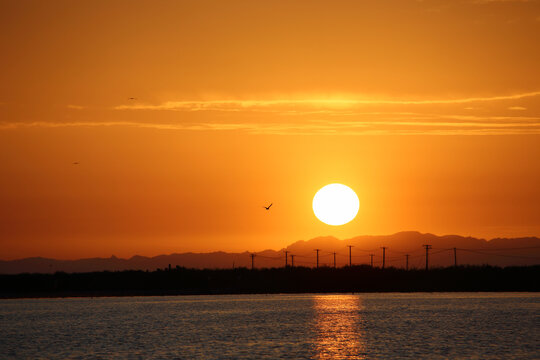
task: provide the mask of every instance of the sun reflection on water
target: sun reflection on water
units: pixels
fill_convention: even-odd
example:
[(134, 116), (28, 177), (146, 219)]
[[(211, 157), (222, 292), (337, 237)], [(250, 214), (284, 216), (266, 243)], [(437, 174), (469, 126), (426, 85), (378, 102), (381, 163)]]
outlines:
[(352, 295), (321, 295), (314, 298), (316, 340), (315, 343), (318, 358), (325, 359), (338, 359), (345, 358), (366, 359), (365, 344), (362, 337), (360, 319), (362, 306), (360, 297)]

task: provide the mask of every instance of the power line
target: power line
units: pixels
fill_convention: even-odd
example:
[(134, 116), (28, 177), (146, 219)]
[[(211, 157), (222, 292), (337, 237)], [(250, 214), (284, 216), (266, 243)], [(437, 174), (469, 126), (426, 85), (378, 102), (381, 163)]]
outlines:
[(514, 250), (518, 250), (535, 249), (540, 248), (540, 246), (533, 246), (531, 247), (526, 247), (506, 248), (457, 248), (460, 250), (471, 250), (490, 251), (499, 251)]
[[(453, 249), (441, 249), (441, 250), (429, 253), (432, 255), (433, 255), (449, 251), (453, 251)], [(430, 250), (433, 250), (433, 248), (430, 248)]]
[(258, 254), (256, 256), (266, 259), (278, 261), (280, 261), (283, 259), (280, 257), (271, 257)]
[(355, 250), (362, 252), (372, 252), (377, 250), (377, 248), (373, 249), (360, 249), (355, 247)]
[(409, 254), (405, 254), (406, 260), (406, 269), (408, 272), (409, 259), (410, 254), (409, 256)]
[(487, 255), (492, 256), (508, 257), (515, 258), (520, 258), (529, 259), (540, 260), (540, 257), (532, 257), (526, 256), (512, 255), (498, 254), (488, 253), (477, 251), (465, 249), (461, 249), (459, 250), (467, 251), (479, 254)]
[(426, 245), (422, 245), (425, 247), (426, 255), (426, 265), (425, 269), (427, 272), (428, 268), (429, 251), (429, 250), (431, 247), (432, 246), (428, 244)]
[[(385, 246), (379, 248), (383, 250), (381, 255), (377, 255), (373, 253), (366, 254), (352, 255), (352, 249), (353, 245), (347, 245), (349, 251), (348, 255), (336, 251), (330, 252), (323, 249), (315, 249), (317, 255), (309, 254), (295, 254), (294, 257), (305, 259), (305, 261), (297, 261), (297, 263), (306, 264), (317, 267), (321, 266), (321, 258), (333, 256), (328, 261), (324, 262), (324, 266), (333, 266), (337, 269), (337, 257), (349, 257), (349, 266), (352, 266), (352, 260), (354, 257), (359, 264), (368, 264), (373, 267), (376, 264), (380, 264), (382, 268), (386, 268), (387, 264), (401, 261), (405, 255), (405, 269), (412, 268), (416, 263), (415, 259), (419, 259), (425, 256), (425, 268), (429, 270), (429, 256), (449, 252), (453, 252), (453, 266), (458, 266), (457, 255), (458, 250), (488, 256), (494, 256), (523, 259), (538, 261), (540, 257), (505, 253), (500, 252), (534, 249), (540, 248), (540, 246), (535, 246), (493, 249), (477, 248), (460, 248), (456, 247), (448, 248), (433, 248), (432, 245), (426, 244), (424, 246), (425, 254), (413, 254), (424, 250), (417, 250), (405, 253), (401, 251), (389, 249)], [(254, 258), (259, 257), (264, 260), (283, 261), (282, 255), (274, 256), (270, 256), (254, 253), (249, 253), (251, 260), (251, 268), (255, 270), (255, 263)], [(288, 256), (291, 255), (289, 250), (282, 250), (285, 254), (285, 267), (289, 266)], [(385, 251), (404, 255), (388, 257)], [(235, 257), (233, 266), (236, 265)], [(374, 257), (381, 260), (375, 261)], [(360, 249), (355, 248), (355, 250), (364, 251)]]

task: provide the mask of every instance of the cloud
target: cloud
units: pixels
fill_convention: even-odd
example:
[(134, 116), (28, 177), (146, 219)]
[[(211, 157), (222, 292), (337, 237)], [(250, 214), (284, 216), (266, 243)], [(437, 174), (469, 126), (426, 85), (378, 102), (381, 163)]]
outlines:
[(139, 104), (119, 105), (114, 107), (115, 110), (157, 110), (180, 111), (223, 111), (228, 112), (253, 111), (274, 112), (279, 109), (284, 110), (293, 110), (301, 109), (310, 111), (314, 109), (325, 109), (334, 111), (372, 105), (434, 105), (463, 104), (473, 103), (523, 99), (524, 98), (540, 96), (540, 91), (516, 94), (487, 97), (474, 97), (451, 99), (415, 100), (385, 99), (340, 98), (334, 99), (317, 98), (303, 99), (242, 100), (211, 100), (191, 101), (187, 100), (177, 101), (167, 101), (160, 104)]
[(538, 0), (474, 0), (472, 2), (477, 4), (481, 4), (500, 3), (524, 3), (535, 2)]
[(81, 110), (82, 110), (86, 108), (86, 106), (74, 105), (68, 105), (66, 106), (68, 109)]
[[(337, 135), (405, 134), (441, 135), (540, 134), (540, 117), (535, 115), (527, 116), (501, 116), (493, 112), (501, 108), (500, 102), (506, 102), (506, 109), (517, 111), (527, 109), (520, 106), (509, 106), (517, 99), (540, 97), (540, 91), (485, 97), (465, 97), (461, 98), (421, 100), (348, 97), (325, 98), (321, 97), (282, 99), (232, 100), (170, 101), (159, 104), (133, 104), (116, 106), (113, 111), (149, 111), (210, 112), (203, 116), (147, 116), (111, 121), (82, 121), (42, 121), (30, 122), (0, 121), (0, 130), (32, 128), (51, 128), (70, 127), (74, 128), (107, 127), (127, 127), (153, 129), (167, 131), (205, 131), (240, 132), (248, 134), (291, 135)], [(86, 107), (78, 105), (67, 105), (70, 109), (80, 110)], [(211, 112), (228, 112), (231, 116), (213, 114)], [(484, 110), (473, 113), (464, 109)], [(491, 114), (486, 114), (487, 109), (491, 109)]]
[(0, 130), (5, 130), (22, 128), (101, 127), (130, 127), (182, 131), (235, 131), (250, 134), (283, 135), (380, 135), (384, 134), (411, 135), (481, 135), (540, 134), (540, 117), (520, 117), (502, 116), (492, 117), (428, 114), (402, 113), (370, 113), (369, 120), (361, 119), (356, 119), (344, 121), (328, 120), (318, 120), (298, 122), (270, 122), (266, 123), (244, 122), (209, 122), (187, 123), (170, 122), (166, 123), (121, 121), (103, 122), (34, 122), (0, 123)]

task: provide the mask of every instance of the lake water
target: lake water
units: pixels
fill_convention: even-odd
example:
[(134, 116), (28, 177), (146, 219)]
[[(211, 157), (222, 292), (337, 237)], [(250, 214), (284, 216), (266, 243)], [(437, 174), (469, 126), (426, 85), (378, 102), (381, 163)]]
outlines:
[(522, 293), (419, 293), (411, 294), (379, 293), (354, 295), (346, 294), (324, 295), (313, 294), (293, 295), (242, 295), (98, 298), (0, 300), (0, 358), (52, 358), (65, 359), (102, 358), (106, 359), (119, 358), (241, 359), (314, 358), (395, 359), (442, 358), (491, 359), (540, 359), (540, 294)]

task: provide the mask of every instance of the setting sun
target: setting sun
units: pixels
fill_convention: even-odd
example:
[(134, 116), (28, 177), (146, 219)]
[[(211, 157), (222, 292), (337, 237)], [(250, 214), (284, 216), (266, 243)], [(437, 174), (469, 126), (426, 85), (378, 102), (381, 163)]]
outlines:
[(316, 217), (321, 221), (329, 225), (339, 226), (347, 223), (354, 219), (358, 212), (359, 208), (359, 200), (355, 192), (347, 186), (336, 183), (327, 185), (320, 189), (313, 198), (313, 209)]

